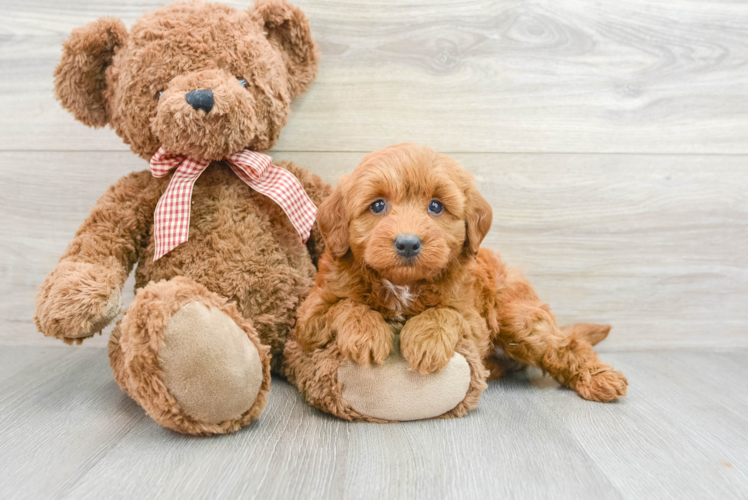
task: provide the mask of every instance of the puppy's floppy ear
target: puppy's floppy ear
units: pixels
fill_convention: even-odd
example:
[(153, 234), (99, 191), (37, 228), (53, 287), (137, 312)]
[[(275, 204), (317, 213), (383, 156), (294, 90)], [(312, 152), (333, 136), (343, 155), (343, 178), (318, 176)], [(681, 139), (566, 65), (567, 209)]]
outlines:
[(490, 205), (478, 191), (471, 178), (469, 187), (465, 191), (467, 199), (466, 202), (466, 234), (465, 249), (471, 255), (476, 255), (484, 238), (490, 229), (492, 222), (492, 209)]
[(307, 17), (299, 8), (284, 0), (256, 0), (254, 8), (250, 13), (263, 27), (271, 44), (281, 52), (289, 77), (289, 87), (294, 97), (304, 92), (315, 78), (317, 73), (319, 54), (316, 44), (313, 39)]
[(349, 246), (349, 221), (342, 194), (344, 188), (343, 187), (347, 182), (346, 178), (343, 178), (330, 196), (325, 199), (318, 209), (317, 222), (327, 248), (335, 258), (341, 258), (348, 252)]
[(90, 127), (101, 127), (107, 124), (109, 120), (105, 93), (106, 85), (106, 68), (111, 65), (116, 49), (126, 43), (127, 30), (123, 22), (118, 19), (106, 17), (74, 30), (63, 44), (62, 56), (54, 72), (54, 83), (56, 96), (64, 108), (73, 114), (76, 119)]

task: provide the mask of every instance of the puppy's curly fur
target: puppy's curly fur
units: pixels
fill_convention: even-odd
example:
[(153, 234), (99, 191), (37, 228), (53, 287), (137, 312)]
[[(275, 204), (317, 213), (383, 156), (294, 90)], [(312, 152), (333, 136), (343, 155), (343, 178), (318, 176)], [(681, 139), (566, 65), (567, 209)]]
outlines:
[[(581, 324), (562, 331), (548, 305), (539, 300), (529, 282), (516, 270), (506, 266), (497, 253), (479, 246), (492, 224), (492, 208), (476, 189), (472, 177), (453, 160), (424, 147), (402, 143), (368, 155), (350, 176), (343, 178), (331, 196), (320, 207), (318, 220), (327, 248), (320, 262), (315, 288), (299, 310), (295, 338), (306, 353), (335, 342), (342, 356), (362, 364), (383, 363), (393, 346), (392, 322), (403, 324), (400, 336), (402, 354), (413, 369), (425, 374), (441, 370), (448, 363), (461, 339), (474, 343), (493, 379), (501, 375), (496, 356), (496, 347), (521, 363), (537, 366), (588, 400), (608, 402), (626, 395), (627, 379), (599, 359), (592, 346), (605, 337), (611, 327)], [(403, 257), (396, 247), (396, 238), (402, 234), (416, 235), (421, 244), (416, 257)]]

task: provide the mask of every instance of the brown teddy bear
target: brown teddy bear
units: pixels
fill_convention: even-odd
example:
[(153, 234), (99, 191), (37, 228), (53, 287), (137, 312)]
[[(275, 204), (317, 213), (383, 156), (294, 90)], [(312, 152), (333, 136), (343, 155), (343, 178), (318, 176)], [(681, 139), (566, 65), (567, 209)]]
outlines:
[(184, 433), (205, 434), (232, 432), (257, 418), (265, 406), (271, 371), (280, 369), (284, 345), (294, 324), (296, 310), (314, 283), (316, 257), (322, 252), (322, 239), (311, 226), (316, 208), (331, 190), (320, 178), (290, 163), (274, 166), (268, 157), (255, 152), (272, 148), (288, 118), (292, 99), (305, 91), (316, 76), (319, 55), (304, 13), (284, 0), (260, 0), (246, 11), (211, 3), (175, 3), (139, 18), (129, 32), (120, 20), (106, 17), (74, 31), (66, 42), (55, 75), (55, 91), (63, 106), (84, 124), (97, 128), (109, 124), (137, 155), (150, 160), (152, 169), (124, 176), (100, 198), (37, 295), (36, 325), (43, 333), (69, 344), (82, 342), (109, 324), (121, 310), (121, 288), (136, 263), (136, 298), (110, 336), (109, 353), (116, 382), (160, 424)]

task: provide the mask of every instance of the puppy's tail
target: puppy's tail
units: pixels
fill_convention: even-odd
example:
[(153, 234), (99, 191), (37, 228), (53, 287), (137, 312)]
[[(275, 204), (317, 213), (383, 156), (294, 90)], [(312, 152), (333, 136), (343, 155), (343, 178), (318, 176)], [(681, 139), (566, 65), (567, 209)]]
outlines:
[(579, 339), (587, 340), (593, 346), (604, 340), (608, 335), (612, 327), (611, 325), (604, 325), (588, 323), (576, 323), (578, 324), (569, 325), (561, 327), (561, 331), (567, 336), (574, 335)]

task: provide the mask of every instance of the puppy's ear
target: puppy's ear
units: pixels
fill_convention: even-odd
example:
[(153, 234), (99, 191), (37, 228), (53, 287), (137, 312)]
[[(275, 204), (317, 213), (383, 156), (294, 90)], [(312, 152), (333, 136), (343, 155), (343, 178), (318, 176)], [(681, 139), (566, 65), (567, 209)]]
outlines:
[(465, 249), (471, 255), (476, 255), (484, 238), (490, 229), (492, 222), (492, 209), (490, 205), (478, 191), (471, 179), (470, 184), (466, 191), (466, 234)]
[(342, 194), (344, 185), (347, 179), (343, 178), (340, 182), (331, 195), (324, 200), (318, 209), (317, 222), (327, 248), (335, 258), (341, 258), (348, 252), (349, 246), (349, 221)]
[(106, 69), (111, 65), (116, 49), (126, 43), (127, 30), (123, 22), (118, 19), (105, 17), (73, 31), (70, 36), (63, 44), (62, 56), (54, 72), (54, 83), (56, 96), (64, 108), (73, 114), (76, 119), (90, 127), (101, 127), (107, 124), (109, 120), (105, 93), (106, 87)]
[(256, 0), (254, 8), (250, 13), (263, 27), (271, 44), (281, 52), (289, 77), (289, 87), (294, 97), (302, 94), (316, 77), (319, 58), (319, 52), (313, 39), (307, 17), (299, 8), (284, 0)]

